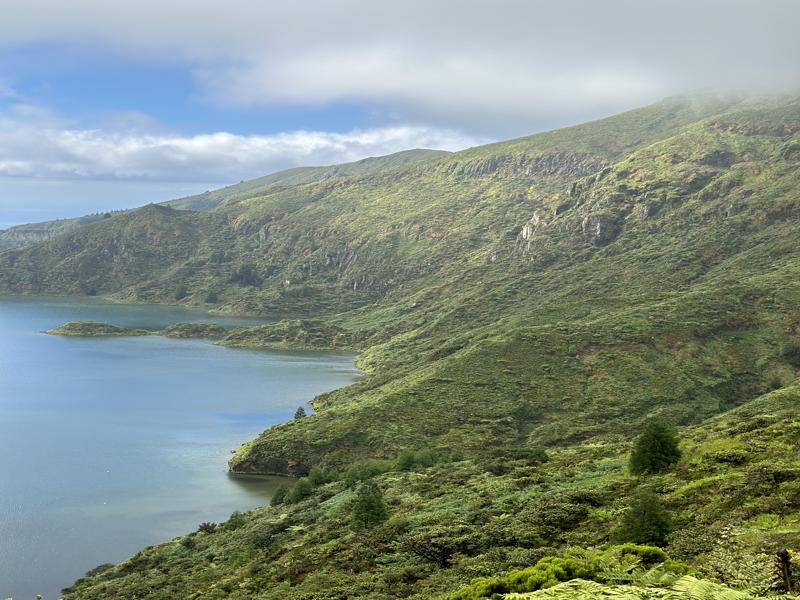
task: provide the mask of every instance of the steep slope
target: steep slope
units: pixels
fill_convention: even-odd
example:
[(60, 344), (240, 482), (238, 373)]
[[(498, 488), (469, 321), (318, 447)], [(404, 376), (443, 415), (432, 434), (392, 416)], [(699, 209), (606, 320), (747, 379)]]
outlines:
[[(0, 290), (30, 293), (65, 293), (63, 284), (44, 275), (32, 286), (27, 274), (14, 266), (19, 257), (34, 253), (43, 260), (34, 267), (38, 273), (61, 273), (76, 284), (69, 289), (91, 287), (101, 294), (151, 301), (173, 301), (177, 284), (186, 287), (185, 302), (201, 303), (213, 297), (221, 310), (311, 313), (341, 307), (340, 296), (348, 298), (346, 305), (370, 303), (393, 292), (408, 293), (407, 285), (419, 290), (429, 277), (454, 276), (490, 257), (496, 247), (503, 248), (535, 210), (551, 211), (563, 201), (563, 195), (574, 179), (598, 171), (630, 149), (648, 145), (705, 116), (723, 110), (731, 104), (708, 98), (701, 102), (675, 99), (599, 122), (476, 149), (386, 171), (274, 189), (261, 196), (222, 205), (213, 212), (226, 216), (231, 229), (196, 247), (182, 269), (172, 261), (152, 270), (148, 279), (83, 281), (83, 276), (58, 260), (70, 256), (55, 246), (0, 255)], [(231, 286), (242, 268), (253, 274), (240, 285)], [(115, 216), (124, 232), (125, 221), (137, 218), (127, 213)], [(96, 229), (81, 229), (80, 237), (90, 240)], [(137, 261), (135, 252), (127, 260)]]
[[(780, 347), (792, 337), (798, 291), (798, 188), (797, 158), (786, 159), (787, 138), (728, 132), (730, 121), (741, 122), (756, 108), (699, 123), (574, 184), (548, 204), (543, 201), (493, 243), (464, 256), (462, 247), (447, 258), (448, 272), (439, 271), (401, 301), (341, 316), (336, 320), (365, 351), (359, 361), (368, 374), (356, 385), (318, 400), (318, 416), (272, 430), (241, 451), (231, 464), (235, 470), (275, 471), (346, 462), (359, 455), (386, 455), (421, 444), (469, 449), (479, 455), (487, 445), (554, 443), (634, 430), (640, 416), (659, 411), (684, 424), (711, 415), (763, 390), (783, 374)], [(797, 136), (798, 102), (761, 111), (761, 122), (789, 123)]]

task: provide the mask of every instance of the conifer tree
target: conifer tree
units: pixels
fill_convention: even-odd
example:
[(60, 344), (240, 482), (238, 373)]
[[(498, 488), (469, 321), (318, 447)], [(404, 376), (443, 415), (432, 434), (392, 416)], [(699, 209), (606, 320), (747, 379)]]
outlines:
[(671, 529), (671, 517), (656, 494), (649, 490), (641, 490), (633, 496), (629, 507), (623, 518), (618, 534), (620, 541), (633, 542), (640, 544), (658, 546), (664, 546)]
[(366, 528), (379, 524), (387, 519), (388, 513), (383, 499), (383, 495), (379, 487), (373, 481), (366, 481), (360, 485), (356, 493), (356, 497), (352, 506), (352, 515), (354, 522)]
[(295, 412), (294, 417), (295, 420), (303, 418), (307, 416), (305, 410), (303, 406), (299, 406)]
[(661, 421), (654, 420), (647, 423), (643, 431), (636, 441), (630, 457), (630, 471), (635, 474), (662, 472), (671, 465), (678, 462), (681, 456), (678, 446), (678, 440), (677, 433), (674, 427)]

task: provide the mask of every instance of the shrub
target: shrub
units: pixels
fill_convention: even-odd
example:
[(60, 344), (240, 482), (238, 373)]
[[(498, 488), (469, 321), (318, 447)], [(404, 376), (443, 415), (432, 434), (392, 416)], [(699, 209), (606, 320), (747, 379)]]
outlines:
[(796, 340), (792, 340), (786, 343), (785, 343), (782, 349), (782, 355), (793, 367), (800, 367), (800, 341)]
[(405, 449), (396, 457), (393, 468), (399, 471), (409, 471), (419, 467), (424, 468), (432, 466), (438, 462), (438, 458), (434, 452), (428, 449), (416, 451), (409, 449)]
[(648, 575), (667, 575), (678, 577), (689, 572), (688, 565), (671, 560), (661, 549), (645, 546), (626, 544), (602, 550), (586, 550), (579, 548), (570, 548), (561, 556), (545, 556), (533, 566), (510, 572), (502, 576), (477, 578), (450, 596), (450, 600), (478, 600), (488, 598), (499, 598), (508, 593), (525, 593), (555, 586), (559, 583), (579, 578), (604, 583), (634, 582), (638, 579), (662, 579)]
[(259, 286), (261, 283), (261, 279), (253, 266), (248, 264), (243, 264), (238, 267), (230, 277), (230, 282), (245, 286)]
[(630, 457), (630, 471), (636, 474), (661, 472), (680, 460), (681, 453), (678, 447), (678, 440), (677, 433), (674, 427), (661, 421), (652, 420), (646, 424), (644, 430), (637, 439)]
[(666, 544), (667, 538), (671, 530), (671, 521), (670, 516), (657, 495), (649, 490), (641, 490), (633, 496), (629, 507), (624, 516), (617, 535), (620, 540), (656, 546), (662, 546)]
[(313, 467), (310, 471), (307, 477), (313, 486), (323, 485), (324, 484), (329, 483), (335, 479), (333, 472), (319, 467)]
[(231, 515), (228, 520), (225, 524), (226, 529), (231, 530), (235, 530), (245, 525), (246, 523), (246, 518), (244, 514), (239, 511), (234, 511)]
[(454, 525), (450, 526), (434, 526), (418, 530), (403, 537), (399, 543), (401, 550), (413, 554), (442, 568), (447, 567), (455, 554), (465, 553), (475, 549), (479, 544), (473, 531), (462, 525)]
[(276, 489), (270, 501), (270, 506), (276, 506), (284, 503), (289, 490), (289, 486), (283, 485)]
[(210, 522), (203, 522), (198, 526), (198, 531), (202, 533), (213, 533), (217, 527), (216, 523)]
[(348, 486), (352, 487), (356, 484), (388, 471), (392, 465), (383, 461), (365, 461), (352, 464), (345, 473), (345, 480)]
[(177, 289), (175, 290), (174, 295), (174, 299), (176, 300), (180, 300), (184, 299), (187, 295), (187, 290), (186, 286), (183, 285), (179, 285)]
[(313, 488), (311, 481), (306, 477), (305, 477), (298, 480), (288, 491), (285, 496), (285, 502), (290, 503), (295, 503), (311, 495)]

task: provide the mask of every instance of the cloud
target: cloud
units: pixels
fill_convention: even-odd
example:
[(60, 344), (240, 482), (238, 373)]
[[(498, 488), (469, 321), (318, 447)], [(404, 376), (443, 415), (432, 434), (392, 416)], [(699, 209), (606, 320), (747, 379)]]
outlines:
[[(447, 129), (410, 125), (383, 127), (340, 133), (313, 131), (297, 131), (268, 135), (237, 135), (225, 132), (188, 136), (163, 133), (144, 133), (136, 128), (124, 130), (75, 129), (64, 126), (67, 122), (38, 107), (16, 105), (0, 116), (0, 176), (62, 179), (66, 178), (222, 182), (230, 182), (300, 165), (340, 163), (417, 147), (457, 150), (485, 141)], [(142, 115), (132, 115), (134, 126), (149, 122)]]
[(142, 60), (187, 62), (193, 68), (208, 100), (227, 106), (320, 104), (343, 101), (370, 102), (377, 110), (416, 122), (431, 122), (476, 130), (528, 132), (534, 128), (606, 114), (673, 94), (705, 89), (779, 91), (800, 86), (800, 39), (795, 30), (800, 18), (800, 4), (795, 0), (498, 0), (480, 2), (413, 0), (296, 0), (292, 3), (257, 0), (158, 1), (154, 0), (84, 0), (75, 4), (56, 0), (29, 0), (5, 11), (0, 27), (0, 44), (56, 42), (96, 45)]

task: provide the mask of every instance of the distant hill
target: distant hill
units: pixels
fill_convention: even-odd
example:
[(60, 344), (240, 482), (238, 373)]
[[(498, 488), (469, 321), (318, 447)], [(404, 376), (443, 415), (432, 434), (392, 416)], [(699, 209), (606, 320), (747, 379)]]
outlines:
[(0, 230), (0, 250), (21, 246), (41, 241), (68, 231), (80, 226), (96, 222), (104, 218), (102, 213), (77, 218), (40, 222), (15, 226), (4, 230)]
[[(326, 179), (371, 173), (434, 158), (448, 153), (444, 151), (423, 149), (414, 149), (378, 157), (372, 157), (349, 163), (320, 167), (300, 167), (286, 170), (200, 194), (164, 202), (163, 204), (172, 208), (183, 210), (204, 211), (212, 210), (222, 204), (229, 203), (259, 195), (271, 188), (282, 186), (291, 186)], [(113, 213), (100, 213), (76, 218), (47, 221), (16, 226), (0, 231), (0, 250), (21, 246), (41, 241), (72, 230), (78, 227), (98, 221)]]

